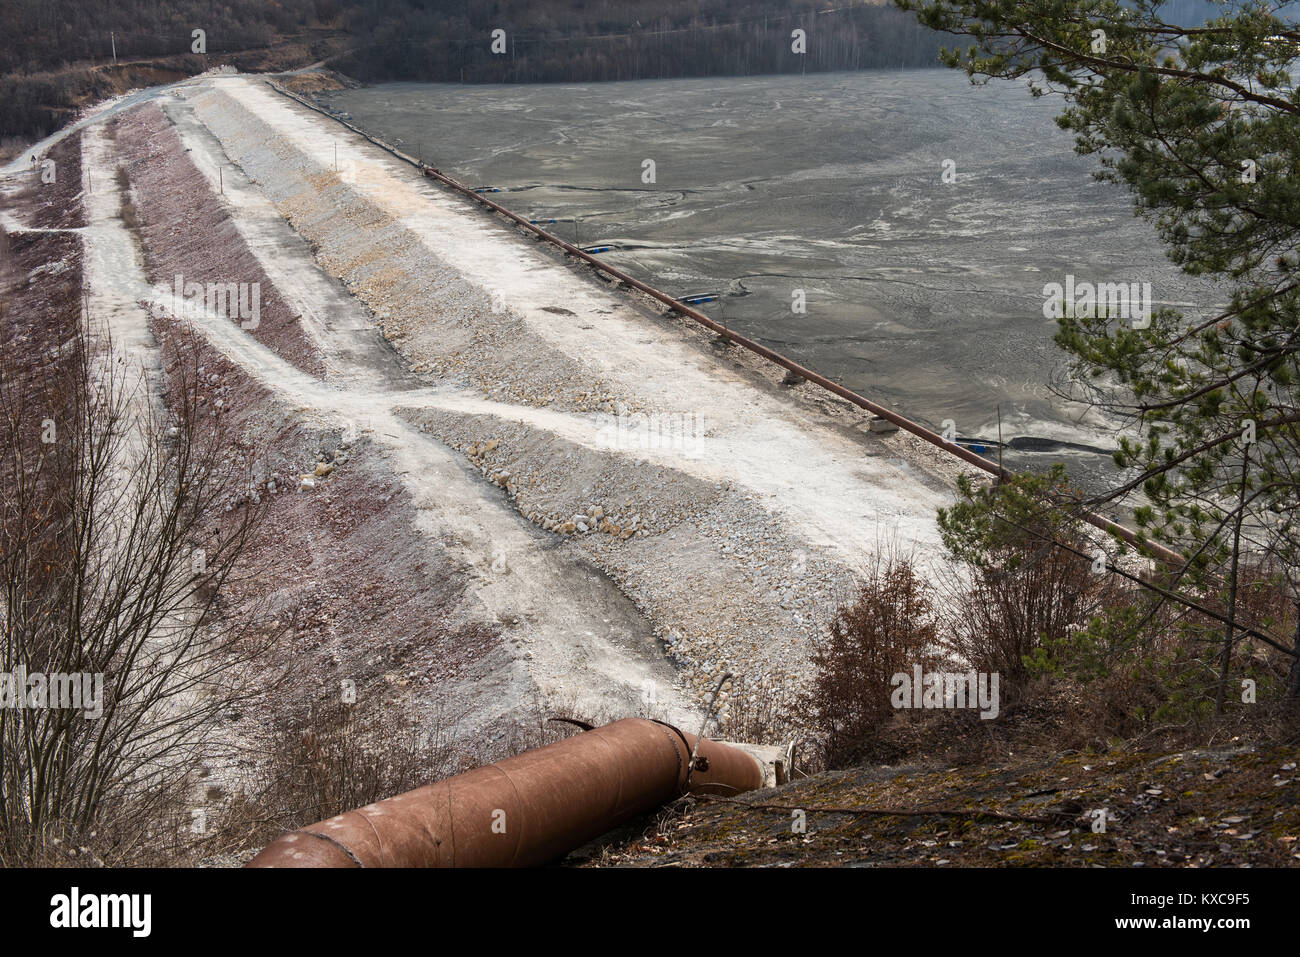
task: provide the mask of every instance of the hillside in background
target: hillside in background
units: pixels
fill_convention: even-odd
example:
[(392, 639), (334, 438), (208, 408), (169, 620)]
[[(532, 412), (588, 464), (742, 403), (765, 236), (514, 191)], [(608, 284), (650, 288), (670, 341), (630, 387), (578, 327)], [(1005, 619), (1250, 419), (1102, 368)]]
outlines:
[[(821, 0), (651, 0), (635, 4), (573, 0), (547, 4), (495, 3), (457, 4), (438, 1), (394, 16), (388, 4), (360, 4), (346, 15), (350, 34), (372, 40), (338, 62), (339, 70), (359, 78), (478, 82), (573, 82), (935, 66), (944, 37), (919, 25), (915, 18), (880, 0), (831, 3)], [(792, 32), (799, 28), (806, 33), (806, 55), (793, 52)], [(501, 53), (491, 51), (492, 30), (505, 30)]]
[[(136, 87), (169, 82), (225, 64), (249, 71), (292, 70), (326, 59), (333, 68), (367, 82), (394, 80), (482, 83), (586, 81), (933, 66), (943, 37), (918, 25), (912, 16), (880, 2), (834, 4), (821, 0), (650, 0), (646, 2), (562, 0), (541, 3), (518, 0), (468, 4), (454, 0), (233, 0), (218, 5), (207, 0), (126, 0), (120, 3), (75, 3), (68, 0), (12, 0), (0, 9), (0, 138), (16, 153), (15, 139), (31, 141), (65, 125), (86, 105)], [(791, 34), (797, 27), (807, 34), (807, 55), (791, 51)], [(203, 30), (206, 53), (194, 53), (194, 30)], [(492, 31), (506, 31), (499, 53), (492, 50)]]
[[(13, 155), (23, 144), (67, 125), (83, 107), (132, 89), (175, 81), (227, 63), (249, 71), (293, 69), (345, 49), (349, 41), (339, 22), (339, 5), (326, 7), (311, 0), (228, 0), (220, 5), (207, 0), (125, 0), (86, 2), (75, 0), (6, 0), (0, 11), (0, 155)], [(194, 54), (194, 30), (203, 30), (206, 54)]]
[[(0, 15), (0, 153), (12, 155), (23, 145), (67, 124), (85, 106), (130, 89), (173, 81), (225, 64), (247, 71), (291, 71), (326, 59), (332, 68), (366, 82), (405, 81), (485, 83), (582, 82), (660, 78), (914, 68), (935, 65), (938, 49), (957, 40), (919, 26), (915, 18), (882, 0), (497, 0), (275, 0), (123, 0), (114, 3), (71, 0), (7, 0)], [(1209, 0), (1169, 0), (1164, 8), (1168, 21), (1200, 23), (1218, 9)], [(792, 51), (793, 30), (806, 31), (806, 55)], [(194, 53), (194, 30), (203, 30), (206, 53)], [(494, 30), (506, 31), (496, 53), (491, 47)]]

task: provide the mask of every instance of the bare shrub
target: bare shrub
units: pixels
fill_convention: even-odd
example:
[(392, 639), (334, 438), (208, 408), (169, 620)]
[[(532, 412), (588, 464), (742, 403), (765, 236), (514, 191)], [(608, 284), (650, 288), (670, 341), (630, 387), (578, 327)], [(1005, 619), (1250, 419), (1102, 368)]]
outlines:
[[(1078, 701), (1068, 728), (1072, 740), (1099, 741), (1148, 733), (1157, 728), (1178, 728), (1189, 732), (1212, 724), (1222, 677), (1223, 622), (1215, 617), (1171, 601), (1131, 583), (1111, 583), (1100, 611), (1085, 625), (1061, 639), (1047, 642), (1036, 653), (1035, 671), (1068, 681)], [(1295, 629), (1297, 619), (1286, 588), (1266, 565), (1242, 565), (1234, 620), (1238, 629), (1263, 628), (1276, 632)], [(1256, 710), (1257, 703), (1284, 699), (1291, 657), (1240, 633), (1232, 645), (1229, 673), (1242, 681), (1249, 681), (1251, 703), (1238, 710)], [(1226, 614), (1227, 596), (1195, 594), (1202, 608), (1220, 615)], [(1163, 585), (1175, 584), (1176, 573), (1168, 571), (1153, 578)]]
[(1093, 572), (1093, 550), (1081, 533), (1070, 501), (1074, 494), (1063, 467), (1057, 466), (1044, 475), (1021, 475), (995, 485), (977, 485), (964, 476), (959, 481), (959, 501), (938, 513), (939, 529), (954, 568), (955, 587), (946, 589), (945, 641), (956, 656), (978, 671), (999, 673), (1010, 686), (1024, 685), (1030, 662), (1044, 642), (1060, 642), (1100, 607), (1110, 583), (1109, 575)]
[(966, 587), (958, 589), (942, 604), (944, 642), (956, 657), (979, 672), (1000, 674), (1009, 691), (1022, 684), (1028, 673), (1028, 663), (1044, 643), (1063, 639), (1096, 611), (1111, 582), (1107, 576), (1092, 573), (1090, 561), (1063, 546), (1049, 542), (1028, 551), (1009, 545), (989, 554), (986, 562), (967, 568)]
[(588, 714), (563, 701), (546, 706), (537, 701), (524, 715), (496, 729), (460, 736), (458, 716), (441, 711), (420, 721), (363, 703), (347, 704), (334, 695), (297, 712), (270, 703), (270, 716), (254, 740), (252, 770), (237, 785), (237, 792), (222, 810), (204, 850), (211, 857), (260, 849), (280, 834), (572, 736), (583, 725), (599, 726), (615, 719), (610, 713)]
[(919, 577), (910, 559), (891, 553), (876, 560), (854, 602), (842, 607), (830, 624), (828, 636), (815, 642), (812, 660), (816, 670), (808, 702), (809, 721), (818, 731), (823, 759), (828, 766), (839, 766), (857, 757), (879, 726), (891, 717), (891, 678), (898, 673), (910, 674), (916, 664), (926, 668), (938, 662), (935, 647), (938, 634), (930, 586)]
[(333, 696), (298, 714), (280, 711), (263, 727), (256, 741), (256, 769), (221, 815), (208, 850), (210, 854), (259, 847), (283, 833), (436, 781), (458, 771), (465, 758), (450, 734), (454, 725), (444, 714), (433, 715), (427, 726), (360, 703), (348, 704)]
[(802, 699), (798, 693), (786, 688), (751, 687), (749, 683), (738, 678), (733, 685), (731, 695), (725, 707), (721, 710), (709, 736), (722, 740), (767, 745), (786, 745), (793, 738), (799, 737), (804, 729), (801, 714)]
[(168, 401), (158, 403), (118, 360), (105, 336), (94, 338), (75, 323), (55, 360), (26, 366), (9, 350), (0, 359), (0, 581), (6, 616), (0, 672), (98, 676), (101, 684), (93, 709), (48, 706), (0, 709), (0, 825), (10, 861), (39, 857), (48, 840), (82, 844), (94, 832), (106, 854), (120, 861), (159, 845), (159, 833), (184, 805), (188, 781), (211, 755), (215, 716), (252, 693), (243, 680), (244, 667), (273, 638), (256, 612), (228, 622), (219, 615), (220, 599), (259, 513), (238, 491), (248, 479), (228, 454), (230, 444), (219, 419), (201, 409), (193, 363), (173, 344)]

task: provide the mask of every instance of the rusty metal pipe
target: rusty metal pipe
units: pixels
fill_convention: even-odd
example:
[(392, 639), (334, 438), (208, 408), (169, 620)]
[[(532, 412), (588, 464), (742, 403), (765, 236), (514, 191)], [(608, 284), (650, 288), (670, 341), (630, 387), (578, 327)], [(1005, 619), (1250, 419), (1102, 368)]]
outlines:
[[(871, 413), (896, 425), (901, 429), (1002, 480), (1013, 478), (1015, 474), (996, 463), (944, 438), (939, 434), (801, 365), (747, 337), (734, 332), (697, 310), (614, 267), (509, 210), (462, 183), (359, 128), (329, 113), (316, 104), (272, 81), (268, 84), (279, 93), (331, 119), (394, 156), (414, 166), (425, 175), (472, 199), (604, 273), (665, 304), (675, 311), (742, 347)], [(1131, 529), (1095, 512), (1083, 511), (1082, 520), (1100, 530), (1118, 537), (1137, 549), (1176, 567), (1184, 565), (1182, 555), (1157, 543), (1143, 539)]]
[[(887, 408), (876, 403), (741, 334), (735, 332), (681, 301), (673, 298), (543, 229), (437, 170), (415, 160), (415, 165), (426, 175), (460, 192), (556, 245), (599, 270), (669, 306), (673, 310), (771, 362), (889, 422), (927, 442), (1003, 480), (1012, 478), (1014, 474), (996, 463)], [(1144, 541), (1132, 530), (1096, 513), (1085, 511), (1081, 516), (1084, 521), (1103, 531), (1116, 535), (1140, 550), (1144, 549), (1170, 562), (1182, 563), (1181, 556), (1151, 541)], [(411, 159), (395, 150), (402, 159)]]
[(647, 813), (685, 793), (738, 793), (763, 787), (764, 775), (757, 759), (739, 749), (701, 738), (687, 788), (688, 766), (697, 738), (665, 723), (636, 718), (620, 720), (520, 755), (348, 812), (282, 836), (262, 850), (247, 867), (520, 867), (547, 864), (634, 817)]

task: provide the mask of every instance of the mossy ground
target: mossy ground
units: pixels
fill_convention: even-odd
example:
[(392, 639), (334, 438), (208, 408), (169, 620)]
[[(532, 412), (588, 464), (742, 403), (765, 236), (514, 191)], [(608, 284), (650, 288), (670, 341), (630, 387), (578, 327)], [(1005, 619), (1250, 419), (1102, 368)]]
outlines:
[[(868, 767), (824, 773), (775, 789), (745, 795), (736, 803), (685, 799), (655, 819), (575, 854), (568, 863), (586, 866), (884, 866), (1219, 867), (1300, 865), (1300, 775), (1296, 745), (1230, 743), (1223, 747), (1157, 753), (1118, 749), (1105, 753), (1067, 753), (959, 767), (924, 766)], [(819, 807), (908, 810), (941, 809), (958, 814), (857, 815), (817, 812)], [(750, 807), (745, 804), (783, 805), (806, 810), (806, 832), (796, 831), (794, 812)], [(1104, 808), (1108, 814), (1104, 833), (1093, 832), (1094, 812)], [(977, 812), (1040, 818), (1040, 822), (982, 817)]]

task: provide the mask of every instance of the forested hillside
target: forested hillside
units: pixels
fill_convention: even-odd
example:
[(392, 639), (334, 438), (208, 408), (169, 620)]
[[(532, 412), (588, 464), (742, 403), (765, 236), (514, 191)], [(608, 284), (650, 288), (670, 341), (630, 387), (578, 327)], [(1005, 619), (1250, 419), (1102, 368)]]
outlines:
[[(35, 138), (67, 122), (79, 107), (132, 87), (172, 80), (226, 63), (250, 70), (294, 69), (327, 58), (331, 67), (369, 82), (395, 79), (462, 82), (553, 82), (927, 66), (934, 63), (942, 38), (881, 0), (643, 0), (501, 0), (467, 3), (462, 0), (245, 0), (123, 0), (117, 2), (62, 0), (7, 0), (0, 11), (0, 136)], [(794, 29), (806, 33), (805, 55), (792, 51)], [(194, 30), (203, 30), (202, 51), (195, 49)], [(505, 31), (493, 51), (493, 30)]]
[[(323, 59), (340, 71), (365, 81), (410, 80), (477, 83), (590, 81), (934, 66), (939, 48), (957, 40), (929, 30), (885, 0), (435, 0), (121, 0), (5, 0), (0, 15), (0, 138), (36, 138), (67, 122), (79, 107), (130, 88), (173, 80), (226, 63), (245, 70), (291, 70)], [(1168, 0), (1167, 19), (1200, 22), (1216, 8), (1207, 0)], [(802, 30), (805, 53), (795, 52), (793, 31)], [(195, 30), (203, 30), (201, 49), (195, 45)]]
[[(548, 4), (508, 2), (464, 4), (435, 2), (395, 18), (383, 4), (357, 6), (347, 17), (349, 33), (371, 40), (338, 63), (343, 71), (363, 79), (391, 78), (475, 82), (529, 82), (588, 81), (933, 66), (944, 39), (890, 5), (880, 2), (808, 0), (650, 0), (635, 4), (571, 0)], [(795, 52), (795, 29), (804, 31), (804, 53)], [(493, 30), (505, 31), (494, 53), (491, 42)]]
[(339, 3), (323, 4), (308, 0), (224, 0), (220, 4), (207, 0), (4, 0), (0, 12), (0, 73), (37, 73), (84, 62), (112, 63), (114, 47), (119, 61), (182, 55), (191, 52), (193, 29), (205, 30), (207, 52), (212, 55), (268, 46), (274, 42), (319, 29), (339, 13)]
[[(282, 69), (305, 65), (346, 47), (348, 40), (338, 20), (339, 4), (326, 5), (307, 0), (228, 0), (219, 4), (208, 0), (7, 0), (0, 4), (0, 156), (14, 151), (15, 141), (35, 139), (69, 122), (80, 108), (129, 89), (169, 82), (227, 63), (249, 70)], [(202, 30), (202, 44), (196, 44), (195, 30)]]

